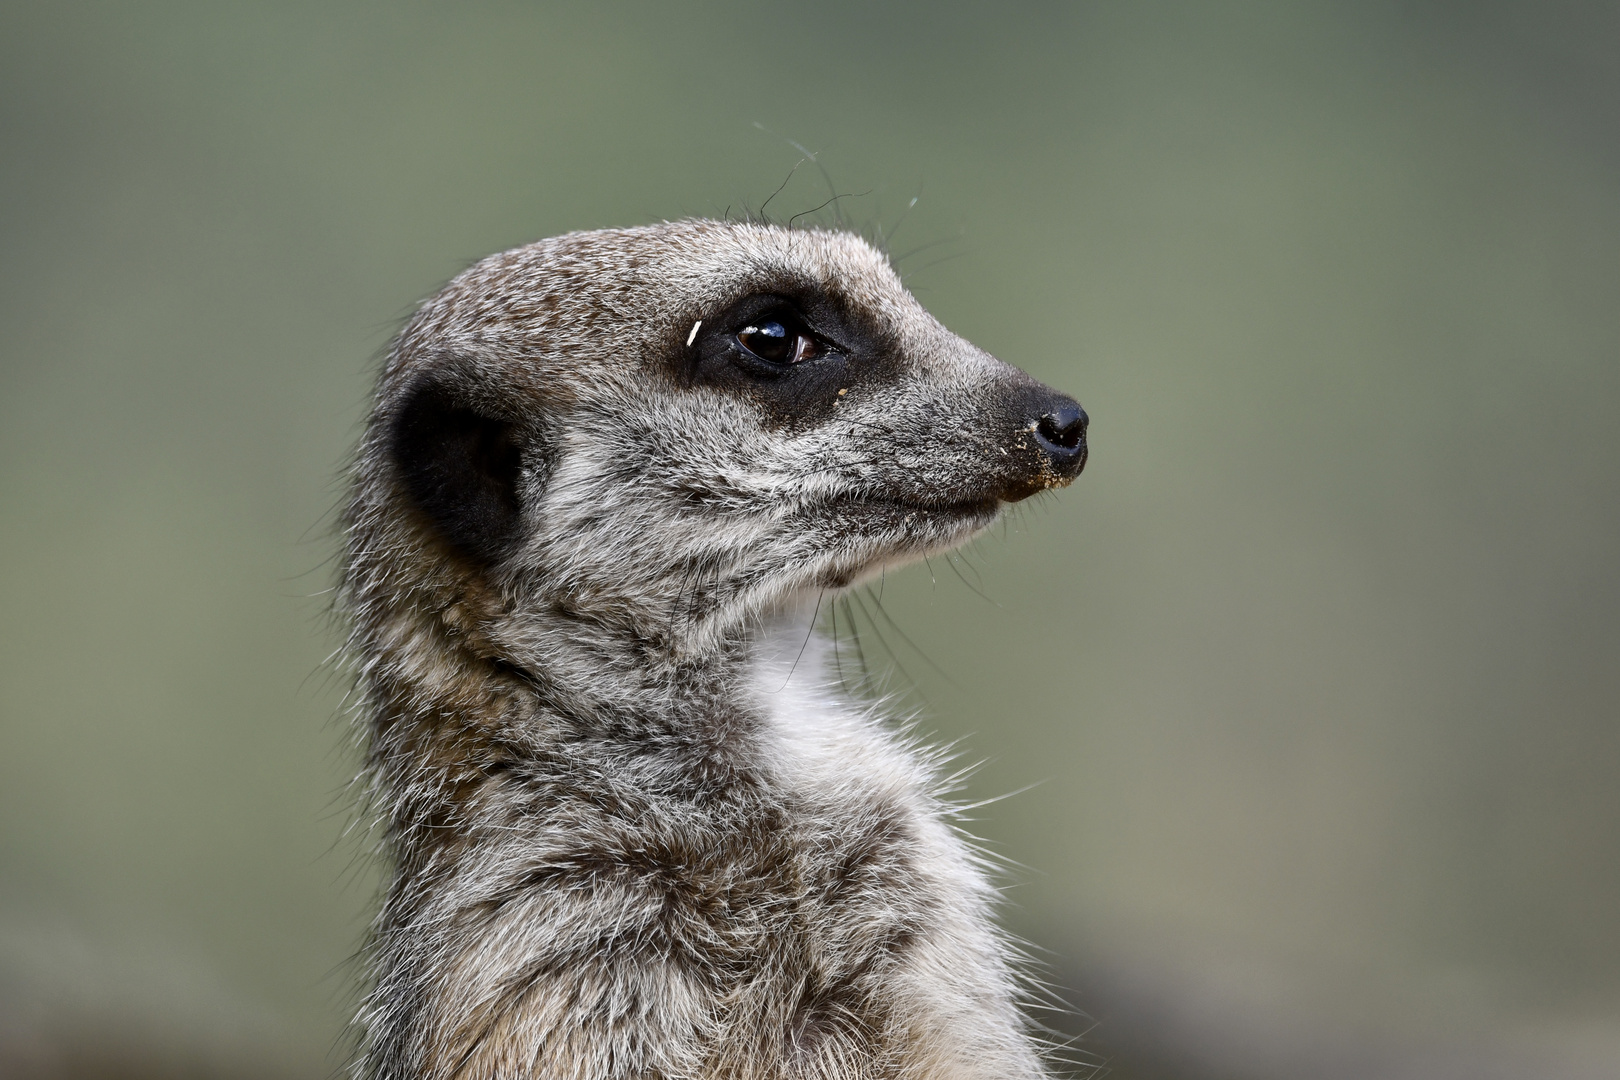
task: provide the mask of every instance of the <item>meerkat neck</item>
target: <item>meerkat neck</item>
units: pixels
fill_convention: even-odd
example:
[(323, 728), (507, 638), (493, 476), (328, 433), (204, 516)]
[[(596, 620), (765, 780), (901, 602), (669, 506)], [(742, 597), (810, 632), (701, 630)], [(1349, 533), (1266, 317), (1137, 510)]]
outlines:
[(796, 601), (725, 635), (701, 654), (674, 656), (661, 642), (597, 623), (553, 615), (514, 620), (498, 634), (469, 632), (448, 620), (382, 619), (374, 629), (367, 672), (374, 704), (372, 759), (387, 800), (393, 833), (401, 842), (441, 843), (451, 834), (477, 826), (482, 780), (587, 742), (645, 749), (653, 745), (672, 767), (663, 773), (674, 786), (723, 784), (748, 772), (759, 756), (761, 721), (781, 704), (778, 692), (818, 685), (822, 646), (814, 629), (818, 606), (813, 595), (808, 603)]

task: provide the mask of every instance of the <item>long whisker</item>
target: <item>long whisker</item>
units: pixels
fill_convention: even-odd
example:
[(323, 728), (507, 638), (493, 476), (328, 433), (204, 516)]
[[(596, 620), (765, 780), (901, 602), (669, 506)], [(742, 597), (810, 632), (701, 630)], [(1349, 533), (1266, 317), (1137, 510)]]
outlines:
[(877, 610), (893, 630), (920, 658), (932, 668), (953, 688), (961, 689), (958, 683), (932, 660), (925, 652), (918, 647), (888, 613), (880, 600), (877, 604)]
[(839, 645), (838, 622), (838, 607), (836, 599), (831, 608), (832, 629), (831, 633), (835, 662), (835, 669), (838, 675), (840, 686), (847, 690), (848, 688), (843, 675)]
[(888, 643), (876, 621), (857, 592), (852, 592), (849, 598), (859, 605), (862, 611), (867, 617), (868, 621), (889, 659), (907, 683), (915, 687), (916, 683), (898, 657), (897, 651)]
[(853, 609), (850, 596), (846, 595), (843, 599), (851, 635), (857, 654), (857, 660), (861, 675), (860, 685), (864, 685), (869, 681), (870, 671), (863, 648), (858, 624), (853, 615)]
[(948, 551), (945, 556), (947, 563), (962, 583), (973, 592), (981, 598), (995, 606), (1001, 607), (980, 588), (969, 582), (958, 567), (956, 561)]
[(825, 590), (818, 590), (816, 607), (800, 649), (790, 670), (782, 685), (776, 692), (779, 693), (785, 690), (803, 657), (809, 641), (814, 632)]

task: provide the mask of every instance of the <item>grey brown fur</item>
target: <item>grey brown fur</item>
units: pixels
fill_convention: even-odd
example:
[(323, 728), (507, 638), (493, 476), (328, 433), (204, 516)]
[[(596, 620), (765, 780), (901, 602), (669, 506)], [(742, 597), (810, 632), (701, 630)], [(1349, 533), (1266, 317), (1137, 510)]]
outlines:
[[(1038, 1078), (1046, 1069), (1020, 1010), (1010, 950), (992, 922), (993, 891), (971, 847), (952, 829), (933, 761), (893, 732), (874, 707), (837, 690), (811, 626), (820, 597), (894, 565), (959, 544), (987, 526), (1005, 502), (1072, 480), (1084, 462), (1083, 415), (1073, 403), (949, 333), (910, 297), (882, 255), (851, 234), (695, 221), (562, 236), (484, 259), (421, 306), (391, 348), (354, 473), (343, 589), (367, 723), (371, 791), (395, 869), (368, 954), (372, 987), (361, 1012), (360, 1078), (727, 1078)], [(820, 336), (819, 355), (797, 367), (754, 363), (727, 317), (780, 301)]]

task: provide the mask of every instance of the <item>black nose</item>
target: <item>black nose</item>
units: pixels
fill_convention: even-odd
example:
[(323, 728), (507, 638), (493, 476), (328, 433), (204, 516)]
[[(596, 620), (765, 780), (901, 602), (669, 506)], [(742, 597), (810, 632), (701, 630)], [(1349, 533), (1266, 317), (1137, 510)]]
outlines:
[(1078, 473), (1083, 466), (1086, 455), (1086, 429), (1089, 419), (1078, 403), (1069, 398), (1057, 397), (1048, 401), (1033, 426), (1036, 439), (1057, 470), (1062, 474)]

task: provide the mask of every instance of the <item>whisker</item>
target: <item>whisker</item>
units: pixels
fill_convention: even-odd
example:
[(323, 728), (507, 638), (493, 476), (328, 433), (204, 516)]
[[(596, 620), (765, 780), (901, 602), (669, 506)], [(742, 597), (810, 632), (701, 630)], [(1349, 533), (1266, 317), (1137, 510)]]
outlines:
[(922, 650), (916, 645), (886, 610), (880, 600), (877, 604), (877, 609), (891, 628), (919, 657), (939, 674), (947, 684), (956, 689), (961, 689), (960, 685)]
[(782, 686), (775, 692), (779, 693), (786, 689), (799, 663), (802, 659), (808, 643), (814, 632), (825, 590), (819, 590), (815, 611), (812, 616), (804, 640), (792, 666)]

